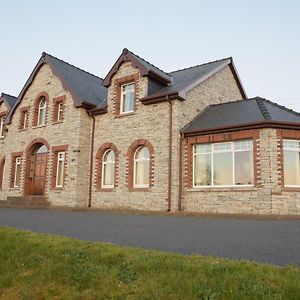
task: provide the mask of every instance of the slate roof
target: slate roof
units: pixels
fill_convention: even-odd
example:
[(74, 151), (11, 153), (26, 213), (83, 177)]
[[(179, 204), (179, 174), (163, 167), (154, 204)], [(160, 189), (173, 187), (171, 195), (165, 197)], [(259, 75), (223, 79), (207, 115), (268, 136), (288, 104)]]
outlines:
[(168, 86), (163, 88), (155, 93), (150, 97), (155, 97), (161, 95), (167, 94), (178, 93), (186, 88), (190, 85), (211, 72), (225, 63), (227, 61), (232, 59), (230, 58), (224, 58), (219, 60), (183, 69), (171, 72), (169, 74), (172, 78), (172, 83)]
[(260, 97), (256, 97), (254, 98), (219, 104), (211, 105), (209, 106), (182, 129), (182, 133), (187, 133), (211, 131), (220, 129), (238, 127), (262, 123), (298, 124), (300, 127), (300, 114), (285, 107)]
[(0, 99), (0, 104), (3, 100), (6, 104), (9, 111), (14, 105), (17, 99), (17, 98), (8, 94), (2, 93)]
[(20, 103), (24, 95), (34, 79), (34, 78), (43, 64), (49, 64), (52, 71), (61, 81), (64, 88), (71, 93), (75, 107), (79, 107), (88, 105), (90, 108), (95, 107), (106, 107), (107, 92), (107, 88), (103, 87), (102, 84), (103, 79), (74, 66), (47, 53), (43, 52), (41, 57), (20, 93), (14, 106), (8, 115), (6, 122), (10, 123), (14, 112)]
[(60, 78), (66, 86), (66, 89), (70, 91), (77, 100), (76, 106), (79, 106), (83, 102), (97, 106), (101, 105), (101, 103), (105, 102), (107, 95), (107, 88), (102, 86), (102, 79), (77, 67), (63, 61), (46, 53), (42, 53), (45, 58), (45, 63), (49, 64), (54, 74)]

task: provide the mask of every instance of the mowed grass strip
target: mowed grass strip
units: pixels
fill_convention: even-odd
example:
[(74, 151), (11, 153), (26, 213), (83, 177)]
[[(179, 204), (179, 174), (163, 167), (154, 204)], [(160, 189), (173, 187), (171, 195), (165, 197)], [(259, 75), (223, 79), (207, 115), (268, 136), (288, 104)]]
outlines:
[(0, 299), (138, 299), (300, 299), (300, 269), (292, 266), (281, 268), (242, 260), (238, 261), (200, 256), (185, 256), (135, 248), (121, 247), (105, 243), (89, 242), (52, 235), (40, 234), (3, 227), (0, 230)]

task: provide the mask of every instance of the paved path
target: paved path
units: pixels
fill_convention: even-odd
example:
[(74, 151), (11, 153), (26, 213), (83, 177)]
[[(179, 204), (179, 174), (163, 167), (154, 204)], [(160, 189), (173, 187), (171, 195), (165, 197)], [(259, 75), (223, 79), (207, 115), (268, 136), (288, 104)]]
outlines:
[(171, 216), (149, 216), (101, 212), (38, 210), (7, 208), (0, 208), (0, 226), (9, 226), (39, 232), (58, 234), (87, 240), (111, 242), (121, 245), (138, 246), (143, 248), (158, 249), (185, 254), (198, 253), (197, 254), (218, 256), (237, 259), (242, 258), (280, 265), (294, 264), (300, 266), (300, 220), (283, 221), (231, 219)]

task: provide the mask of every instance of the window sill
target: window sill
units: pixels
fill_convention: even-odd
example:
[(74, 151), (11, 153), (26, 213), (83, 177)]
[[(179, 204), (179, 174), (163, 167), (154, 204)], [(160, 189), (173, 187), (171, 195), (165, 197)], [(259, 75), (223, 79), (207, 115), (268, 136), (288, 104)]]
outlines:
[(197, 187), (189, 188), (185, 191), (192, 192), (242, 192), (257, 191), (257, 189), (256, 187), (252, 185), (253, 186), (244, 186), (238, 187), (240, 186), (224, 187)]
[(56, 191), (54, 190), (61, 191), (62, 191), (66, 188), (62, 187), (52, 187), (51, 190), (53, 190)]
[(128, 116), (135, 115), (135, 111), (133, 112), (124, 113), (120, 113), (116, 115), (115, 114), (115, 118), (119, 118)]
[(129, 191), (144, 192), (149, 192), (151, 191), (150, 187), (139, 187), (141, 188), (137, 187), (132, 187), (128, 188)]
[(290, 187), (286, 186), (282, 188), (282, 191), (285, 192), (300, 192), (300, 187)]
[(19, 132), (27, 131), (28, 128), (24, 128), (20, 129), (19, 127)]
[(115, 191), (115, 187), (109, 188), (105, 188), (101, 187), (103, 188), (99, 188), (95, 191), (100, 192), (111, 192)]
[(45, 125), (41, 125), (37, 126), (33, 126), (32, 129), (44, 128), (47, 126)]
[(52, 125), (55, 125), (63, 123), (63, 121), (54, 121), (53, 120)]

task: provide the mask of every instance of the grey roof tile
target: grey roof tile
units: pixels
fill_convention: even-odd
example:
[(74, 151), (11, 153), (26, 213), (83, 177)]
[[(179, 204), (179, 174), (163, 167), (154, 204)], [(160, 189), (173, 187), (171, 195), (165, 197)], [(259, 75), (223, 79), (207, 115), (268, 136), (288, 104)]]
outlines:
[(184, 127), (181, 132), (185, 133), (198, 132), (216, 129), (227, 128), (257, 123), (267, 121), (272, 121), (284, 123), (300, 123), (300, 114), (283, 106), (281, 106), (263, 98), (258, 97), (254, 98), (212, 105), (209, 106)]
[(4, 93), (2, 93), (0, 98), (0, 102), (2, 101), (6, 101), (5, 102), (7, 106), (9, 111), (12, 107), (13, 107), (17, 99), (17, 98), (11, 95)]

